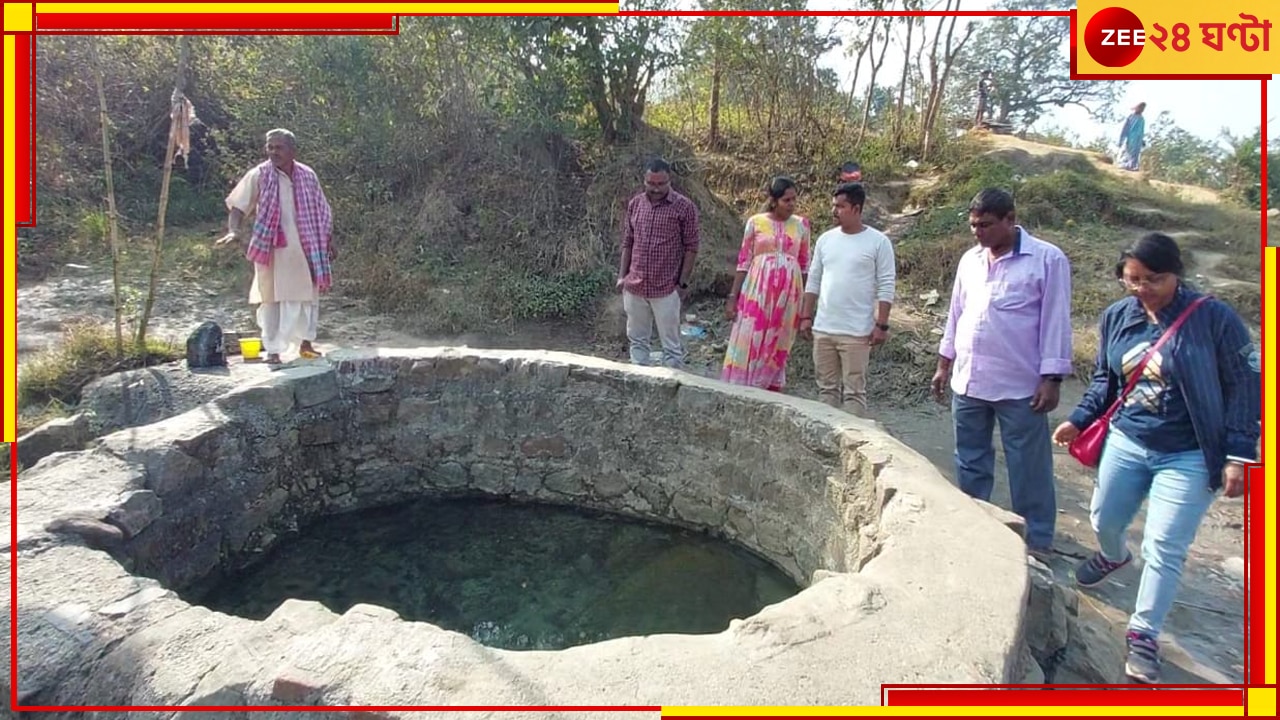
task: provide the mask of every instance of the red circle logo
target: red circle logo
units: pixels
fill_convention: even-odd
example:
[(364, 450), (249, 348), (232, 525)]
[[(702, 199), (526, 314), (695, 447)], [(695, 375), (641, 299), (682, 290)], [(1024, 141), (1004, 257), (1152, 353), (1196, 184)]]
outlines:
[(1134, 13), (1124, 8), (1110, 7), (1097, 12), (1088, 22), (1084, 34), (1085, 46), (1090, 56), (1099, 64), (1109, 67), (1122, 67), (1128, 65), (1138, 58), (1145, 43), (1145, 32), (1143, 24)]

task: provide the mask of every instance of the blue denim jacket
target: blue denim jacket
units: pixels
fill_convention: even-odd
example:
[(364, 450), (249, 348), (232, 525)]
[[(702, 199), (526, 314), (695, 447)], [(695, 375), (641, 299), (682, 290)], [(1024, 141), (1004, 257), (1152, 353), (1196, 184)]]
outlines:
[[(1232, 307), (1212, 297), (1195, 310), (1161, 350), (1170, 353), (1179, 374), (1179, 383), (1189, 408), (1195, 433), (1209, 470), (1211, 488), (1216, 490), (1221, 484), (1221, 473), (1229, 458), (1253, 462), (1260, 431), (1261, 399), (1260, 355), (1243, 323)], [(1136, 298), (1128, 297), (1111, 305), (1103, 312), (1099, 328), (1100, 344), (1092, 382), (1068, 421), (1082, 430), (1104, 413), (1126, 384), (1118, 368), (1110, 367), (1108, 348), (1122, 329), (1147, 321), (1145, 312)], [(1173, 302), (1159, 313), (1162, 324), (1169, 325), (1200, 294), (1184, 286), (1179, 288)]]

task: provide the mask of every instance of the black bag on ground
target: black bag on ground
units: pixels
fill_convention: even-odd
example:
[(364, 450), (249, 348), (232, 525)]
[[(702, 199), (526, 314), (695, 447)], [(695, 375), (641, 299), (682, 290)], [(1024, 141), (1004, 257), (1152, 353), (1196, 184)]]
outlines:
[(227, 365), (223, 332), (219, 325), (211, 321), (205, 321), (188, 338), (186, 348), (186, 361), (189, 369), (217, 367), (223, 367)]

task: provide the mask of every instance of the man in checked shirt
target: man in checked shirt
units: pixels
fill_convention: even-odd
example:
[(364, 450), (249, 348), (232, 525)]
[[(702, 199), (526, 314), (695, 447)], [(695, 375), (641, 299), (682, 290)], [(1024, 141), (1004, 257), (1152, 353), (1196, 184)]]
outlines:
[(671, 188), (669, 164), (659, 158), (647, 163), (644, 179), (644, 190), (629, 201), (624, 222), (621, 260), (617, 286), (623, 293), (631, 362), (640, 365), (650, 364), (652, 331), (656, 324), (662, 347), (662, 364), (667, 367), (683, 368), (684, 354), (680, 333), (681, 304), (687, 297), (699, 243), (699, 212), (692, 201)]

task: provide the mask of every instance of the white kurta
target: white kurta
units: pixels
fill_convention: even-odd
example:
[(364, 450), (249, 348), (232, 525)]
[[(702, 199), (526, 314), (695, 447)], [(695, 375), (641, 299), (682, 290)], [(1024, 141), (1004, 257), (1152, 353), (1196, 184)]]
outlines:
[[(276, 169), (280, 196), (280, 225), (286, 237), (287, 246), (274, 248), (270, 265), (254, 264), (254, 276), (249, 295), (250, 304), (258, 304), (257, 321), (262, 333), (264, 350), (269, 354), (284, 353), (297, 342), (316, 339), (319, 294), (303, 249), (297, 224), (292, 181), (286, 174)], [(258, 194), (258, 172), (256, 168), (244, 175), (226, 199), (227, 207), (235, 207), (250, 217), (256, 209)]]

